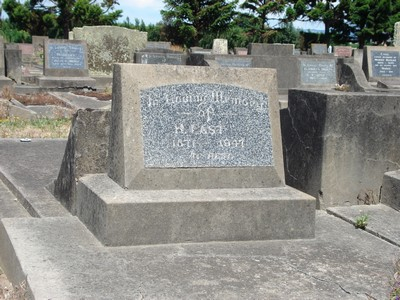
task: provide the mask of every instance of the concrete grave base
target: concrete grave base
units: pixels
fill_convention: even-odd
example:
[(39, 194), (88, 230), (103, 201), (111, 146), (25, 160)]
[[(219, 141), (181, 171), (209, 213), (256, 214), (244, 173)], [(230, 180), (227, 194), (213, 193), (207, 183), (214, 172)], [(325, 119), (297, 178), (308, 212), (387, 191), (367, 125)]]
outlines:
[(81, 220), (104, 245), (113, 246), (119, 246), (192, 242), (225, 241), (272, 240), (283, 239), (305, 239), (314, 238), (315, 222), (315, 198), (289, 187), (238, 189), (178, 190), (125, 190), (104, 174), (82, 176), (79, 182), (77, 192), (77, 215)]
[(92, 78), (88, 77), (62, 77), (48, 76), (38, 77), (38, 83), (40, 87), (49, 88), (76, 88), (91, 87), (95, 87), (96, 85), (96, 80)]
[(386, 172), (384, 175), (382, 184), (381, 197), (381, 203), (385, 204), (397, 210), (400, 210), (400, 170), (394, 170), (396, 171)]

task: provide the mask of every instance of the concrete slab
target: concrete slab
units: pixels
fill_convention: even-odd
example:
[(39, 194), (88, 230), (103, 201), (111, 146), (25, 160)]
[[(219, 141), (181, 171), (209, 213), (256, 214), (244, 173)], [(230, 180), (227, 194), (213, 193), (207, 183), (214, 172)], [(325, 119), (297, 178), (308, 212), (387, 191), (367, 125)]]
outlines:
[(231, 241), (293, 239), (305, 239), (314, 237), (315, 215), (315, 198), (289, 187), (225, 189), (125, 190), (105, 174), (93, 174), (80, 177), (77, 189), (77, 216), (105, 246), (124, 246), (192, 242)]
[(66, 140), (60, 139), (51, 140), (43, 139), (34, 139), (30, 142), (21, 142), (20, 139), (1, 139), (0, 146), (0, 178), (18, 199), (31, 215), (37, 217), (45, 217), (64, 216), (69, 214), (59, 202), (55, 201), (53, 196), (45, 187), (54, 181), (58, 173), (66, 143)]
[(0, 219), (5, 218), (12, 218), (27, 217), (31, 216), (29, 214), (23, 207), (19, 202), (16, 197), (10, 191), (2, 181), (0, 181)]
[(111, 100), (107, 101), (100, 101), (92, 97), (83, 96), (79, 96), (72, 93), (66, 92), (51, 92), (50, 94), (60, 99), (66, 103), (77, 109), (87, 109), (85, 108), (94, 109), (110, 109), (111, 107)]
[(375, 205), (361, 205), (345, 207), (336, 207), (327, 209), (327, 212), (340, 218), (354, 225), (358, 216), (364, 215), (368, 215), (368, 224), (365, 230), (370, 233), (379, 237), (395, 245), (400, 247), (400, 212), (390, 207), (383, 204), (379, 204)]
[[(323, 212), (317, 212), (316, 239), (312, 240), (187, 244), (107, 248), (103, 247), (76, 218), (70, 217), (53, 218), (3, 219), (0, 226), (0, 242), (1, 266), (12, 281), (17, 282), (26, 279), (35, 299), (228, 299), (369, 299), (387, 299), (394, 261), (399, 258), (399, 248), (385, 242), (338, 219)], [(4, 254), (14, 255), (5, 261)]]

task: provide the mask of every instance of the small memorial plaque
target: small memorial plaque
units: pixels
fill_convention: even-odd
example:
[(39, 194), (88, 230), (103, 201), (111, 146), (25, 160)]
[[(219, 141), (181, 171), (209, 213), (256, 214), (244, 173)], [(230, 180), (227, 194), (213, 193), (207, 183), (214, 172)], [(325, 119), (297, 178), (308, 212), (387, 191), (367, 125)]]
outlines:
[(61, 44), (53, 43), (49, 43), (48, 46), (48, 68), (53, 69), (85, 69), (85, 49), (84, 45), (80, 44), (75, 44), (59, 43)]
[(336, 71), (335, 60), (332, 59), (328, 60), (314, 60), (308, 59), (306, 60), (300, 60), (301, 76), (301, 84), (314, 84), (318, 85), (331, 84), (336, 84)]
[(399, 52), (391, 51), (371, 51), (372, 71), (372, 77), (400, 77), (400, 69)]
[(141, 91), (140, 96), (143, 134), (144, 167), (149, 168), (175, 168), (269, 166), (273, 166), (272, 141), (268, 105), (268, 95), (257, 91), (228, 85), (204, 83), (200, 84), (179, 84), (150, 88)]

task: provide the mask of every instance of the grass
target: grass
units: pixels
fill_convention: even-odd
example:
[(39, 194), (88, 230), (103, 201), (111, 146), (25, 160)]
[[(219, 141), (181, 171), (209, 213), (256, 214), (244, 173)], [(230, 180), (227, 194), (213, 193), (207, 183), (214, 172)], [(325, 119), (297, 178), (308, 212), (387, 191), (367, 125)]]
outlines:
[(51, 119), (45, 118), (41, 118), (30, 120), (25, 120), (13, 117), (8, 117), (0, 120), (0, 138), (67, 138), (68, 136), (71, 125), (71, 119), (67, 118)]

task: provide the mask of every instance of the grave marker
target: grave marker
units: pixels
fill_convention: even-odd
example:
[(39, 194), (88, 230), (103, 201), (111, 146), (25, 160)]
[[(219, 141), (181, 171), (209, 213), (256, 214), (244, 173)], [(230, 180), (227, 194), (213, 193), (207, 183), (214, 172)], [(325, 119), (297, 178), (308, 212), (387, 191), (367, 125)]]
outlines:
[(77, 190), (77, 215), (103, 244), (112, 246), (191, 242), (309, 238), (314, 236), (315, 216), (315, 199), (284, 185), (284, 178), (276, 76), (276, 70), (268, 69), (207, 68), (202, 67), (137, 64), (116, 64), (114, 68), (113, 97), (111, 115), (108, 174), (91, 174), (80, 178)]
[(349, 46), (334, 46), (333, 48), (334, 52), (334, 56), (341, 57), (350, 57), (352, 56), (352, 52), (353, 48)]
[[(111, 142), (110, 156), (117, 155), (111, 160), (109, 176), (122, 186), (130, 188), (181, 187), (200, 186), (198, 187), (234, 186), (238, 184), (240, 176), (249, 176), (253, 167), (258, 167), (256, 173), (261, 172), (271, 177), (271, 182), (263, 184), (274, 185), (283, 180), (283, 168), (277, 121), (278, 111), (277, 91), (268, 87), (268, 82), (275, 79), (271, 70), (255, 69), (240, 69), (241, 78), (235, 69), (153, 65), (128, 65), (118, 65), (118, 70), (123, 71), (124, 82), (130, 82), (132, 91), (113, 100), (113, 104), (122, 106), (121, 114), (112, 114), (116, 125), (124, 120), (124, 116), (133, 115), (135, 121), (130, 123), (128, 131), (133, 132), (133, 140), (128, 140), (115, 134), (118, 140)], [(247, 181), (250, 186), (263, 186), (259, 180), (252, 176), (253, 180), (242, 178), (240, 185)], [(217, 83), (209, 79), (216, 76), (220, 78)], [(237, 175), (237, 167), (243, 168), (241, 175)], [(141, 86), (133, 89), (132, 82)], [(149, 78), (147, 82), (139, 79), (145, 77)], [(118, 153), (122, 153), (125, 158), (119, 157)], [(215, 171), (207, 171), (211, 166)], [(121, 74), (116, 72), (117, 80)], [(193, 77), (197, 83), (193, 84)]]
[(314, 55), (320, 55), (327, 54), (327, 44), (323, 44), (313, 43), (311, 45), (311, 54)]
[(335, 85), (337, 81), (336, 80), (336, 64), (334, 59), (300, 59), (300, 76), (302, 85)]
[(69, 40), (57, 40), (49, 39), (45, 41), (44, 54), (44, 76), (38, 79), (40, 87), (57, 88), (65, 88), (94, 87), (96, 82), (94, 79), (88, 77), (87, 47), (85, 41)]
[(88, 76), (87, 51), (86, 43), (82, 41), (58, 40), (50, 40), (45, 41), (45, 51), (44, 76)]
[(278, 56), (292, 56), (294, 52), (294, 44), (277, 44), (257, 43), (250, 43), (248, 47), (248, 53), (251, 55), (259, 55)]
[(400, 82), (400, 47), (389, 47), (369, 46), (364, 47), (363, 69), (369, 81), (393, 81)]

